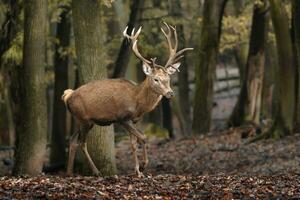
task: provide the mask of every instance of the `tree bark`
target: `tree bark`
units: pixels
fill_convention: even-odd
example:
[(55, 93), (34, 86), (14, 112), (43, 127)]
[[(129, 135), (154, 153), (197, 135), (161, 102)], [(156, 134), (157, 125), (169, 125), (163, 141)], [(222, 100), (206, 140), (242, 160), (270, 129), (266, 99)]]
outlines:
[[(241, 86), (245, 75), (245, 70), (247, 62), (247, 57), (248, 53), (249, 45), (248, 43), (240, 43), (242, 44), (237, 44), (234, 48), (234, 55), (239, 69), (240, 81)], [(236, 18), (237, 17), (239, 17), (242, 13), (245, 7), (244, 4), (246, 3), (243, 1), (237, 0), (233, 0), (233, 4)]]
[(293, 0), (292, 3), (292, 20), (294, 31), (294, 39), (295, 51), (294, 53), (297, 70), (297, 74), (296, 81), (297, 79), (296, 86), (296, 105), (295, 124), (294, 131), (299, 133), (300, 129), (300, 2), (296, 0)]
[(9, 145), (14, 146), (15, 144), (15, 122), (17, 114), (16, 112), (17, 101), (15, 101), (18, 97), (13, 96), (18, 92), (18, 82), (16, 69), (20, 67), (13, 63), (4, 63), (2, 59), (3, 54), (8, 50), (11, 46), (12, 41), (16, 38), (17, 33), (22, 29), (20, 19), (20, 15), (22, 8), (22, 4), (16, 0), (10, 0), (9, 3), (9, 10), (6, 14), (6, 17), (3, 23), (1, 28), (0, 39), (0, 72), (2, 75), (2, 81), (4, 92), (3, 90), (5, 101), (5, 106), (6, 110), (5, 111), (7, 115), (8, 134), (8, 141), (7, 141)]
[(175, 138), (173, 127), (172, 115), (172, 111), (170, 99), (163, 97), (162, 101), (163, 119), (163, 127), (168, 130), (169, 137), (171, 138)]
[[(191, 111), (190, 100), (189, 91), (190, 93), (188, 78), (189, 77), (188, 72), (188, 65), (186, 57), (185, 56), (182, 60), (182, 64), (180, 69), (180, 73), (178, 73), (178, 83), (179, 97), (180, 109), (181, 115), (183, 119), (183, 134), (187, 136), (192, 134), (192, 126)], [(171, 16), (175, 17), (175, 19), (179, 19), (183, 17), (181, 4), (179, 0), (172, 0), (170, 6), (170, 12)], [(186, 43), (184, 35), (184, 28), (182, 22), (177, 24), (176, 23), (176, 28), (178, 36), (179, 49), (183, 49), (186, 45), (185, 46)]]
[(219, 44), (221, 29), (221, 24), (225, 5), (227, 1), (225, 0), (206, 0), (204, 3), (204, 11), (203, 16), (202, 29), (200, 39), (200, 46), (197, 55), (196, 74), (194, 108), (192, 129), (194, 134), (198, 134), (205, 133), (210, 131), (213, 96), (213, 89), (214, 75), (217, 62), (217, 59)]
[(20, 95), (22, 96), (17, 131), (17, 140), (15, 156), (15, 163), (13, 171), (13, 175), (25, 174), (36, 175), (41, 173), (46, 149), (46, 136), (47, 130), (45, 85), (44, 79), (45, 63), (46, 35), (47, 13), (47, 0), (28, 0), (24, 2), (25, 9), (24, 12), (25, 16), (24, 29), (24, 47), (23, 52), (24, 58), (22, 67), (19, 71), (20, 82), (19, 80)]
[[(131, 45), (126, 38), (124, 38), (121, 45), (115, 65), (114, 70), (112, 77), (113, 78), (121, 77), (125, 76), (126, 70), (130, 59), (131, 51)], [(144, 0), (131, 0), (131, 4), (129, 20), (128, 25), (127, 23), (128, 28), (127, 33), (131, 33), (134, 27), (138, 25), (139, 19), (141, 18), (142, 14), (141, 8), (142, 8), (144, 4)]]
[(288, 18), (283, 5), (280, 0), (269, 0), (272, 20), (273, 25), (276, 39), (277, 49), (278, 56), (279, 68), (276, 74), (276, 83), (275, 87), (277, 99), (276, 102), (276, 113), (274, 117), (274, 123), (269, 132), (270, 137), (278, 138), (293, 132), (294, 119), (295, 107), (295, 71), (293, 54), (292, 49), (292, 45), (291, 38), (288, 25)]
[(266, 44), (266, 50), (265, 54), (266, 60), (265, 64), (264, 81), (263, 85), (262, 104), (262, 110), (261, 112), (262, 118), (267, 119), (271, 119), (273, 114), (275, 114), (274, 103), (274, 91), (275, 75), (276, 71), (278, 68), (278, 59), (275, 44), (275, 43), (271, 42), (271, 41)]
[(54, 68), (55, 72), (54, 95), (53, 108), (53, 127), (52, 131), (51, 142), (50, 163), (53, 164), (61, 163), (65, 163), (66, 159), (66, 151), (65, 153), (66, 145), (66, 131), (67, 133), (66, 124), (66, 109), (61, 97), (65, 89), (68, 88), (68, 65), (69, 55), (61, 55), (60, 51), (68, 47), (70, 43), (70, 37), (71, 25), (70, 20), (67, 16), (70, 10), (69, 6), (68, 8), (63, 8), (64, 10), (61, 15), (61, 20), (57, 27), (57, 38), (59, 42), (55, 48), (55, 64)]
[(255, 4), (253, 13), (252, 22), (252, 26), (251, 30), (249, 52), (245, 72), (239, 98), (231, 116), (229, 124), (234, 126), (238, 126), (245, 122), (250, 122), (255, 124), (259, 124), (260, 115), (261, 107), (261, 101), (264, 72), (265, 57), (265, 53), (266, 29), (267, 24), (266, 21), (266, 4), (263, 5), (259, 4)]
[[(94, 80), (105, 79), (107, 75), (106, 67), (104, 65), (104, 50), (101, 46), (101, 42), (100, 41), (101, 37), (100, 22), (101, 24), (100, 3), (98, 0), (74, 0), (72, 3), (72, 8), (74, 25), (75, 43), (78, 62), (80, 80), (84, 83)], [(95, 126), (90, 132), (87, 139), (87, 144), (89, 152), (95, 164), (103, 176), (112, 175), (116, 173), (113, 126), (104, 126), (106, 127)], [(85, 170), (88, 169), (87, 163), (83, 160), (80, 161)]]

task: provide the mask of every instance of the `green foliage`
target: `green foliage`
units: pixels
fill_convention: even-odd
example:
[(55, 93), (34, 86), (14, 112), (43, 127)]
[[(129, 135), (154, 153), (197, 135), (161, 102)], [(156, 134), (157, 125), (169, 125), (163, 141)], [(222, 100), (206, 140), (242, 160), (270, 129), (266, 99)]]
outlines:
[(113, 2), (115, 1), (113, 0), (100, 0), (100, 3), (103, 4), (108, 7), (111, 7)]
[(19, 65), (22, 63), (23, 55), (22, 48), (23, 50), (23, 31), (21, 32), (19, 32), (16, 37), (12, 42), (10, 48), (6, 51), (4, 53), (2, 57), (2, 61), (4, 65)]
[(49, 19), (51, 23), (60, 22), (61, 18), (60, 17), (61, 13), (71, 5), (71, 0), (49, 0), (48, 6), (49, 18)]
[(227, 50), (233, 49), (236, 45), (238, 45), (249, 42), (250, 31), (252, 14), (252, 5), (247, 5), (244, 10), (242, 14), (237, 17), (238, 16), (232, 15), (228, 15), (223, 17), (222, 26), (222, 32), (220, 46), (220, 52), (222, 53), (226, 51)]

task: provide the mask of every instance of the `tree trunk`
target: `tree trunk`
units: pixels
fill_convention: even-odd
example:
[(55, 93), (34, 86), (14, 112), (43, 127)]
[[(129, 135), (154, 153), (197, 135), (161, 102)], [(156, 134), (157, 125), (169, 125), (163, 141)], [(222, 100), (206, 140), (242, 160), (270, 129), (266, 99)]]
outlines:
[[(182, 64), (180, 69), (180, 73), (178, 73), (178, 83), (179, 97), (180, 109), (181, 115), (183, 119), (183, 134), (186, 135), (191, 135), (192, 131), (191, 107), (190, 104), (189, 88), (188, 75), (188, 64), (185, 56), (182, 61)], [(181, 4), (179, 0), (172, 0), (170, 6), (170, 14), (177, 19), (179, 19), (183, 17)], [(177, 30), (179, 47), (178, 49), (180, 49), (184, 48), (186, 43), (184, 35), (184, 28), (182, 22), (177, 24), (176, 25)]]
[(169, 137), (171, 138), (175, 138), (173, 127), (172, 114), (171, 104), (170, 99), (163, 97), (162, 101), (163, 119), (163, 127), (168, 130)]
[[(239, 70), (240, 80), (240, 84), (241, 86), (245, 75), (245, 70), (247, 62), (247, 57), (248, 53), (249, 45), (248, 43), (238, 43), (234, 48), (234, 53), (235, 59), (237, 63)], [(233, 4), (236, 18), (237, 17), (239, 17), (242, 13), (245, 7), (245, 5), (244, 7), (245, 2), (240, 0), (233, 0)]]
[(239, 98), (231, 116), (229, 124), (234, 126), (238, 126), (247, 121), (255, 124), (259, 124), (260, 115), (261, 107), (261, 101), (263, 81), (265, 58), (265, 53), (266, 29), (267, 24), (266, 21), (266, 10), (265, 5), (255, 4), (253, 13), (252, 22), (249, 51), (245, 72)]
[(226, 0), (206, 0), (204, 4), (204, 8), (200, 45), (197, 55), (196, 74), (194, 108), (192, 129), (194, 134), (198, 134), (205, 133), (210, 131), (213, 96), (213, 89), (214, 75), (217, 62), (217, 58), (219, 45), (222, 18), (226, 2)]
[(52, 164), (61, 163), (65, 163), (66, 159), (66, 151), (65, 153), (66, 145), (66, 109), (61, 97), (65, 89), (68, 88), (68, 65), (69, 55), (61, 55), (60, 50), (64, 50), (69, 46), (70, 42), (70, 38), (71, 24), (69, 19), (67, 16), (69, 12), (69, 6), (62, 12), (61, 16), (61, 20), (57, 27), (57, 38), (59, 41), (55, 48), (55, 79), (53, 109), (53, 125), (52, 123), (53, 129), (52, 128), (51, 146), (50, 161)]
[(293, 42), (295, 46), (295, 55), (294, 53), (296, 64), (297, 70), (297, 74), (296, 81), (297, 79), (296, 86), (296, 105), (295, 124), (294, 131), (299, 133), (300, 129), (300, 2), (296, 0), (293, 0), (292, 3), (292, 16), (293, 22), (292, 20), (294, 31), (294, 42)]
[[(112, 77), (113, 78), (121, 77), (125, 76), (126, 70), (130, 59), (131, 51), (131, 45), (126, 38), (124, 38), (121, 45), (115, 65), (114, 70)], [(128, 28), (127, 33), (131, 33), (133, 28), (138, 25), (139, 19), (141, 18), (142, 14), (141, 8), (142, 8), (144, 4), (144, 0), (131, 0), (131, 4), (129, 20), (128, 25), (127, 23)]]
[(277, 138), (281, 137), (288, 134), (292, 134), (294, 122), (295, 104), (295, 72), (291, 38), (288, 25), (288, 18), (283, 5), (280, 0), (269, 0), (272, 20), (273, 25), (276, 39), (279, 67), (278, 71), (276, 74), (276, 83), (275, 87), (277, 99), (276, 102), (276, 113), (274, 117), (274, 123), (269, 132), (270, 136)]
[(265, 65), (264, 80), (263, 84), (262, 105), (262, 110), (261, 112), (262, 118), (266, 119), (270, 119), (275, 112), (274, 105), (274, 94), (273, 90), (274, 90), (275, 75), (276, 71), (278, 68), (278, 59), (275, 44), (275, 43), (271, 42), (271, 41), (266, 44), (266, 53), (265, 57), (266, 57)]
[(7, 144), (14, 146), (15, 144), (15, 120), (17, 115), (16, 110), (16, 105), (17, 101), (12, 101), (19, 97), (19, 95), (16, 96), (18, 97), (12, 96), (17, 93), (18, 87), (17, 81), (18, 82), (16, 69), (21, 66), (18, 66), (14, 63), (4, 63), (2, 59), (3, 55), (11, 46), (12, 41), (16, 38), (17, 33), (22, 29), (19, 15), (20, 15), (22, 9), (21, 7), (21, 3), (16, 0), (10, 0), (9, 3), (9, 10), (6, 14), (6, 17), (3, 23), (1, 28), (0, 39), (0, 72), (2, 76), (3, 89), (5, 105), (5, 111), (7, 115), (7, 123), (6, 123), (8, 130), (8, 138)]
[(45, 155), (46, 145), (47, 122), (46, 117), (46, 103), (44, 75), (45, 67), (46, 32), (47, 16), (47, 0), (28, 0), (24, 2), (25, 10), (24, 34), (23, 65), (19, 71), (20, 83), (19, 81), (20, 96), (22, 96), (19, 116), (20, 116), (17, 129), (17, 140), (15, 158), (15, 163), (13, 171), (13, 175), (25, 174), (36, 175), (41, 173)]
[[(77, 54), (80, 80), (84, 83), (94, 80), (105, 79), (107, 75), (106, 67), (104, 65), (104, 50), (101, 46), (101, 34), (100, 25), (101, 21), (100, 6), (100, 1), (96, 0), (74, 0), (72, 3), (72, 7), (74, 26), (76, 53)], [(90, 132), (87, 139), (87, 146), (92, 158), (100, 172), (104, 176), (112, 175), (116, 173), (114, 145), (114, 139), (113, 126), (104, 126), (106, 127), (95, 126)], [(85, 160), (81, 160), (81, 163), (85, 170), (88, 169), (88, 165)]]

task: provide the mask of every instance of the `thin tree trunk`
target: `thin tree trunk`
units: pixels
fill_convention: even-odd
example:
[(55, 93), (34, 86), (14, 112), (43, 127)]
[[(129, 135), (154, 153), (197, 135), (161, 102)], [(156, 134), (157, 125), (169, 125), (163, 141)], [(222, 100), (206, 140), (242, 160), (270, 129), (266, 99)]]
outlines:
[(3, 23), (1, 28), (0, 39), (0, 73), (2, 73), (3, 78), (4, 94), (7, 117), (9, 135), (8, 136), (8, 144), (15, 147), (15, 122), (17, 114), (16, 111), (16, 107), (18, 102), (17, 99), (19, 99), (19, 95), (13, 96), (18, 93), (17, 74), (16, 69), (21, 66), (17, 66), (16, 64), (4, 63), (2, 59), (3, 54), (11, 47), (11, 43), (15, 38), (18, 32), (22, 29), (20, 19), (19, 21), (19, 16), (21, 12), (22, 8), (21, 7), (21, 3), (16, 0), (10, 0), (9, 3), (9, 12), (6, 13), (6, 18)]
[[(188, 64), (185, 56), (182, 62), (183, 62), (180, 69), (180, 73), (178, 73), (178, 86), (179, 94), (180, 112), (182, 113), (183, 123), (183, 134), (186, 135), (191, 135), (192, 131), (191, 107), (190, 104), (189, 87), (188, 76), (189, 78), (188, 71)], [(181, 4), (179, 0), (172, 0), (170, 6), (170, 14), (176, 18), (181, 19), (179, 18), (183, 17)], [(176, 25), (176, 27), (178, 36), (179, 48), (180, 49), (184, 48), (186, 43), (184, 35), (184, 28), (182, 23), (180, 23)]]
[(297, 74), (296, 81), (297, 79), (296, 88), (296, 95), (297, 93), (296, 100), (296, 105), (295, 124), (294, 131), (299, 133), (300, 129), (300, 1), (294, 0), (292, 2), (292, 16), (293, 22), (292, 20), (294, 31), (294, 38), (295, 52), (294, 52), (297, 70)]
[[(124, 38), (121, 45), (115, 65), (114, 70), (112, 77), (113, 78), (121, 77), (125, 76), (126, 70), (130, 59), (131, 51), (131, 46), (127, 39), (125, 38)], [(128, 27), (128, 33), (131, 33), (132, 29), (136, 27), (138, 24), (140, 17), (141, 19), (142, 13), (141, 8), (142, 8), (144, 4), (144, 0), (131, 0), (131, 4), (129, 20), (127, 25)]]
[(172, 111), (170, 99), (163, 97), (162, 101), (163, 119), (163, 127), (168, 130), (169, 136), (171, 138), (175, 138), (173, 127), (172, 115)]
[[(248, 43), (243, 43), (236, 45), (234, 48), (234, 55), (239, 69), (240, 81), (241, 86), (245, 75), (245, 70), (247, 62), (247, 57), (248, 53), (249, 45)], [(241, 15), (245, 7), (244, 4), (244, 2), (240, 0), (233, 0), (233, 4), (235, 12), (235, 16), (238, 17)]]
[(23, 52), (24, 58), (22, 67), (19, 71), (19, 76), (20, 80), (19, 85), (21, 98), (21, 103), (17, 131), (17, 140), (15, 158), (15, 163), (13, 171), (13, 175), (25, 174), (36, 175), (41, 173), (45, 155), (46, 145), (47, 124), (46, 113), (46, 103), (44, 74), (45, 68), (46, 31), (47, 17), (47, 0), (27, 0), (24, 5), (25, 9), (24, 36), (24, 47)]
[(276, 84), (275, 88), (277, 94), (276, 109), (276, 113), (274, 117), (274, 123), (271, 128), (269, 133), (271, 137), (278, 138), (293, 132), (294, 119), (295, 107), (295, 72), (291, 38), (288, 25), (288, 18), (283, 5), (280, 0), (269, 0), (272, 20), (273, 25), (276, 38), (277, 50), (278, 55), (279, 67), (278, 71), (276, 74)]
[(200, 42), (200, 46), (197, 54), (198, 58), (197, 59), (198, 61), (196, 65), (196, 78), (194, 106), (193, 121), (192, 129), (194, 134), (198, 134), (205, 133), (210, 131), (213, 96), (213, 89), (214, 75), (217, 62), (217, 59), (219, 44), (221, 28), (221, 23), (226, 2), (226, 0), (206, 0), (204, 3), (204, 9), (202, 27)]
[(68, 62), (69, 58), (68, 55), (61, 55), (60, 50), (64, 50), (69, 46), (70, 42), (70, 36), (71, 26), (70, 21), (67, 16), (69, 12), (69, 6), (62, 12), (61, 16), (61, 20), (57, 27), (57, 38), (59, 41), (55, 48), (55, 74), (53, 110), (53, 127), (52, 131), (51, 144), (50, 163), (52, 164), (61, 163), (65, 163), (66, 157), (66, 151), (65, 153), (66, 145), (66, 111), (65, 106), (62, 100), (61, 101), (61, 96), (66, 88), (68, 88)]
[[(76, 54), (77, 54), (80, 80), (84, 83), (94, 80), (105, 79), (107, 75), (106, 67), (104, 65), (104, 50), (101, 46), (101, 34), (100, 25), (101, 21), (100, 8), (100, 2), (97, 0), (74, 0), (72, 3), (72, 7), (74, 27)], [(113, 126), (104, 126), (106, 127), (95, 126), (90, 132), (87, 138), (87, 143), (88, 149), (95, 164), (103, 176), (112, 175), (116, 173)], [(80, 161), (85, 170), (89, 168), (84, 159)]]
[(238, 101), (235, 107), (231, 116), (229, 124), (234, 126), (238, 126), (247, 121), (253, 122), (255, 124), (259, 124), (260, 115), (261, 107), (261, 101), (263, 80), (265, 59), (264, 53), (266, 36), (266, 10), (265, 5), (255, 4), (254, 7), (250, 40), (249, 53), (241, 90)]

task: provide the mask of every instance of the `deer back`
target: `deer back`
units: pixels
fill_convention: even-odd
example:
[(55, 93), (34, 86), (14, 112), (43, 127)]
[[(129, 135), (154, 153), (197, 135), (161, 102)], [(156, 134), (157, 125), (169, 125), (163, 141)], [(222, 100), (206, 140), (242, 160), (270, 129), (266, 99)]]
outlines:
[(67, 101), (68, 110), (79, 120), (85, 122), (91, 121), (99, 125), (108, 125), (115, 122), (127, 120), (137, 121), (145, 112), (151, 111), (160, 100), (159, 96), (147, 88), (146, 79), (141, 85), (137, 85), (132, 82), (125, 79), (108, 79), (104, 80), (91, 82), (84, 85), (75, 90)]

